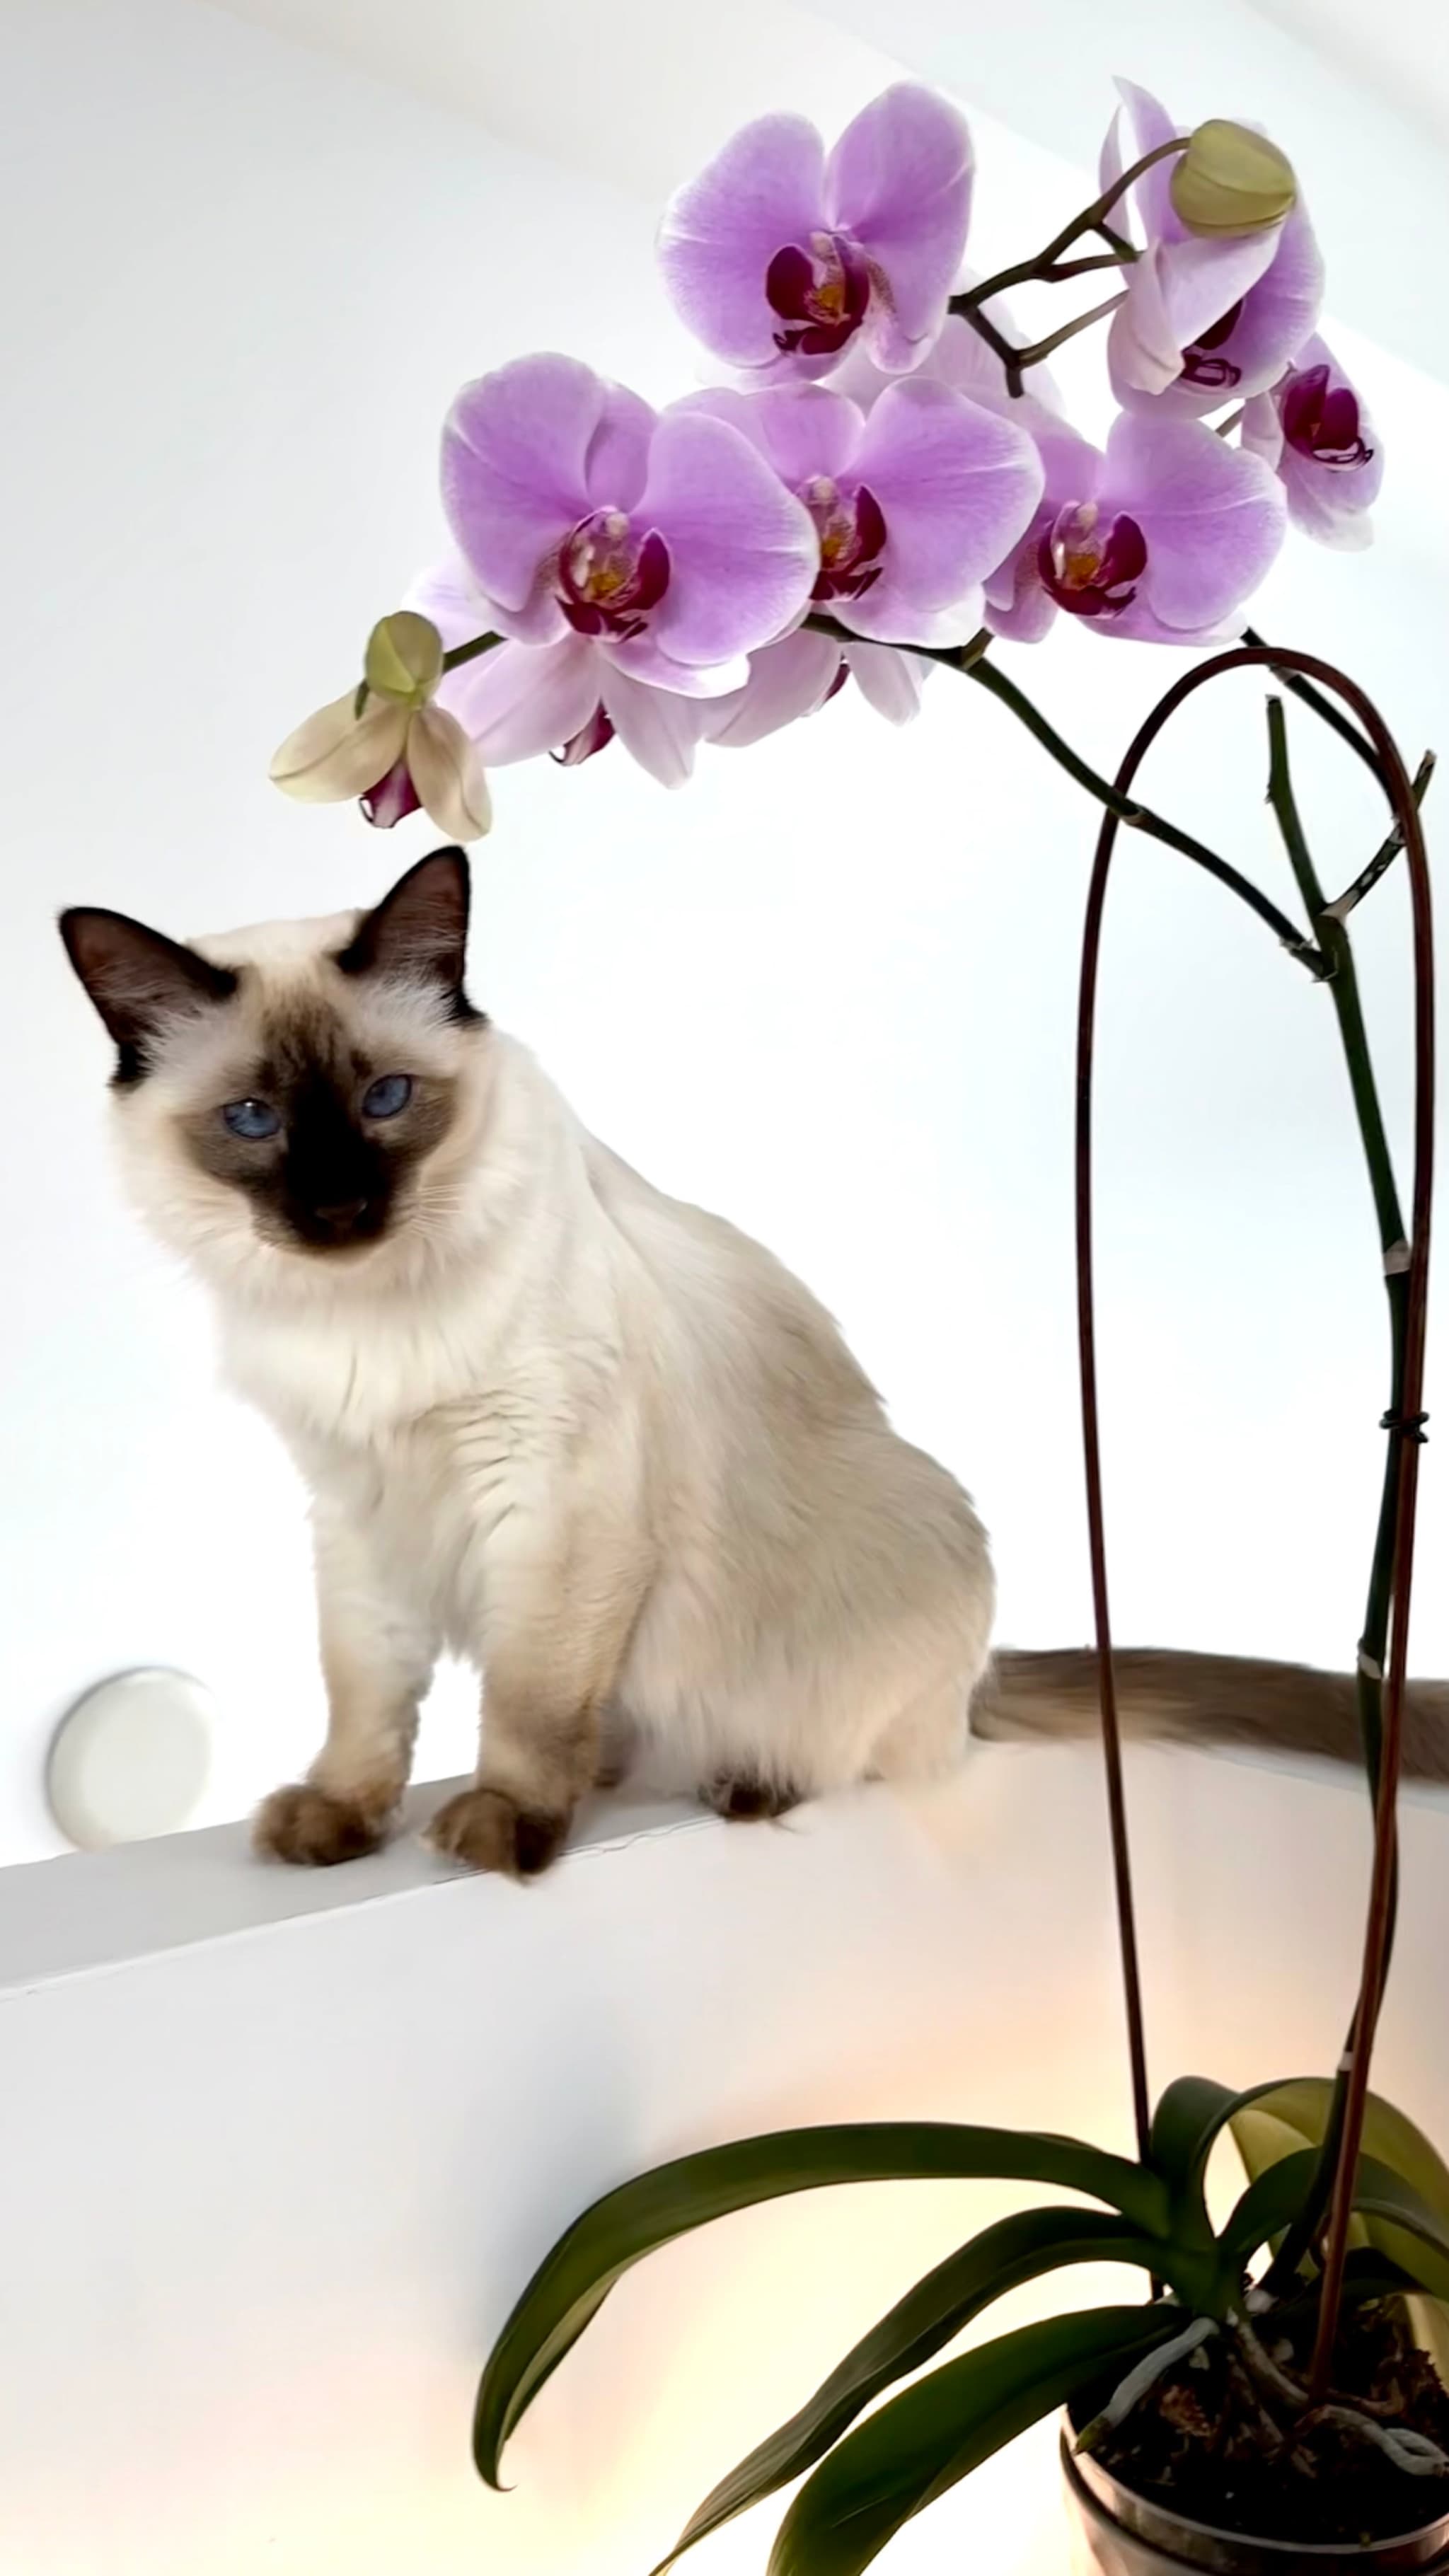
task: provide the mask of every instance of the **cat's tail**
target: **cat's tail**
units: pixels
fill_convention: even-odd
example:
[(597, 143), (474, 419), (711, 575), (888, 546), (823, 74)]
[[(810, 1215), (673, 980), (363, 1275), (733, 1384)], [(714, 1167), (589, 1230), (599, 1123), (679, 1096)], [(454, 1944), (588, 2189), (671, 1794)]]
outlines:
[[(1114, 1654), (1119, 1714), (1124, 1735), (1141, 1740), (1245, 1746), (1362, 1763), (1355, 1680), (1349, 1675), (1267, 1660), (1151, 1649), (1125, 1649)], [(1096, 1658), (1089, 1649), (998, 1652), (971, 1706), (972, 1733), (987, 1738), (1069, 1739), (1094, 1735), (1100, 1726)], [(1449, 1781), (1449, 1681), (1411, 1681), (1405, 1696), (1403, 1754), (1405, 1775), (1423, 1780)]]

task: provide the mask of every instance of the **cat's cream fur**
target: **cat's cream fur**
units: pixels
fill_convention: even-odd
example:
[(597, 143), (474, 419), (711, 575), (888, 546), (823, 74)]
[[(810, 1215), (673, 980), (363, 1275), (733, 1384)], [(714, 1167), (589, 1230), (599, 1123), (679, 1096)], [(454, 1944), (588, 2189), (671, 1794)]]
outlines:
[[(827, 1314), (772, 1256), (721, 1220), (662, 1195), (588, 1134), (525, 1048), (485, 1024), (456, 1025), (420, 980), (348, 985), (332, 960), (358, 928), (351, 917), (257, 929), (195, 944), (241, 980), (235, 999), (183, 1015), (156, 1036), (147, 1078), (117, 1094), (117, 1134), (131, 1193), (156, 1231), (195, 1265), (215, 1294), (227, 1377), (276, 1422), (311, 1487), (330, 1727), (309, 1782), (321, 1799), (285, 1792), (262, 1817), (262, 1840), (294, 1857), (322, 1859), (375, 1838), (405, 1785), (418, 1702), (443, 1647), (471, 1660), (487, 1688), (477, 1785), (437, 1822), (443, 1847), (478, 1864), (527, 1868), (550, 1855), (599, 1768), (618, 1764), (621, 1735), (637, 1733), (725, 1808), (769, 1810), (870, 1775), (923, 1774), (957, 1759), (988, 1648), (994, 1592), (985, 1536), (966, 1496), (941, 1467), (898, 1437)], [(265, 1240), (243, 1195), (196, 1167), (183, 1122), (241, 1089), (264, 1022), (343, 1013), (378, 1061), (436, 1070), (452, 1084), (453, 1123), (419, 1171), (406, 1215), (375, 1245), (321, 1258)]]
[[(530, 1873), (553, 1856), (591, 1783), (623, 1766), (637, 1737), (727, 1814), (760, 1814), (867, 1777), (926, 1776), (958, 1760), (988, 1656), (994, 1591), (986, 1540), (969, 1499), (943, 1468), (898, 1437), (827, 1314), (772, 1256), (721, 1220), (663, 1195), (589, 1135), (524, 1047), (460, 1011), (467, 885), (460, 854), (444, 852), (402, 882), (412, 909), (374, 972), (338, 965), (372, 915), (270, 925), (177, 950), (111, 915), (67, 915), (71, 953), (130, 1065), (116, 1093), (117, 1140), (133, 1196), (155, 1230), (197, 1268), (214, 1294), (227, 1376), (275, 1421), (310, 1485), (329, 1733), (306, 1782), (269, 1800), (257, 1824), (261, 1846), (291, 1860), (332, 1861), (371, 1847), (388, 1828), (407, 1778), (418, 1705), (443, 1648), (475, 1665), (484, 1699), (477, 1780), (434, 1821), (440, 1848), (474, 1865)], [(379, 1240), (323, 1252), (294, 1242), (210, 1164), (212, 1121), (285, 1048), (416, 1075), (434, 1118)], [(1323, 1677), (1179, 1657), (1123, 1664), (1123, 1722), (1147, 1731), (1251, 1735), (1337, 1753), (1351, 1750), (1351, 1686)], [(1075, 1731), (1091, 1718), (1087, 1659), (1002, 1657), (978, 1712), (990, 1733)], [(221, 999), (173, 981), (189, 954), (225, 971)], [(1443, 1714), (1421, 1731), (1426, 1769), (1443, 1767)]]

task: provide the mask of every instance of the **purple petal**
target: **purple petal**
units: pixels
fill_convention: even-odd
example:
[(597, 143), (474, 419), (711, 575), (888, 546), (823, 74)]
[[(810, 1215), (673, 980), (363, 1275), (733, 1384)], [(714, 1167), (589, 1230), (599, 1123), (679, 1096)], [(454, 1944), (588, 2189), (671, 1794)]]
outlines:
[(506, 643), (448, 677), (448, 708), (470, 736), (485, 766), (504, 765), (562, 747), (588, 723), (600, 700), (605, 666), (597, 648), (582, 638), (569, 635), (542, 650), (518, 643)]
[(618, 737), (635, 761), (666, 788), (684, 784), (692, 773), (696, 748), (703, 728), (705, 703), (644, 685), (614, 666), (609, 669), (603, 683), (603, 707)]
[(968, 586), (948, 609), (929, 611), (905, 598), (887, 575), (855, 599), (832, 602), (832, 612), (855, 633), (885, 644), (949, 649), (971, 640), (985, 621), (985, 597), (979, 582)]
[(1116, 399), (1126, 407), (1142, 407), (1172, 391), (1180, 407), (1197, 413), (1218, 408), (1226, 398), (1225, 390), (1181, 385), (1184, 350), (1249, 293), (1274, 256), (1274, 236), (1262, 234), (1243, 239), (1191, 239), (1153, 244), (1129, 271), (1126, 298), (1112, 319), (1108, 342), (1109, 371)]
[[(1243, 442), (1276, 467), (1285, 489), (1289, 515), (1295, 525), (1318, 542), (1340, 551), (1361, 551), (1373, 541), (1369, 513), (1381, 489), (1384, 467), (1381, 442), (1350, 381), (1323, 340), (1314, 337), (1299, 351), (1290, 374), (1273, 394), (1248, 405), (1243, 426)], [(1293, 418), (1293, 390), (1316, 370), (1323, 370), (1329, 406), (1339, 395), (1353, 398), (1356, 438), (1366, 452), (1361, 462), (1338, 462), (1302, 452), (1284, 438), (1284, 417)]]
[(599, 438), (603, 455), (624, 464), (638, 434), (641, 405), (607, 385), (586, 366), (565, 356), (541, 355), (513, 362), (463, 389), (443, 431), (442, 496), (452, 533), (480, 584), (508, 620), (532, 616), (550, 633), (558, 632), (562, 615), (548, 597), (553, 558), (566, 533), (593, 507), (588, 481), (591, 450)]
[(658, 529), (670, 551), (671, 575), (668, 591), (650, 619), (650, 635), (672, 660), (701, 668), (729, 661), (776, 638), (804, 609), (819, 565), (818, 538), (810, 515), (739, 429), (688, 407), (662, 415), (651, 448), (649, 482), (637, 515)]
[(836, 478), (848, 472), (860, 443), (862, 420), (856, 405), (832, 388), (795, 383), (744, 392), (724, 386), (689, 396), (671, 406), (671, 413), (704, 413), (740, 431), (793, 489), (821, 474)]
[[(1025, 530), (1042, 495), (1044, 475), (1035, 445), (1024, 430), (942, 385), (913, 378), (887, 391), (868, 417), (855, 470), (875, 495), (890, 533), (883, 590), (926, 612), (946, 609), (997, 565)], [(903, 640), (927, 640), (912, 628), (896, 630)]]
[(607, 640), (598, 648), (606, 653), (610, 666), (644, 685), (679, 696), (712, 701), (743, 687), (748, 675), (748, 663), (743, 652), (707, 666), (689, 665), (672, 657), (659, 640), (656, 620), (637, 637)]
[(656, 417), (652, 407), (628, 389), (612, 383), (604, 383), (602, 412), (586, 449), (584, 475), (590, 500), (596, 509), (631, 511), (642, 494), (647, 476), (648, 451)]
[(1051, 629), (1059, 612), (1042, 579), (1039, 561), (1040, 535), (1051, 523), (1057, 513), (1044, 510), (1005, 565), (987, 583), (984, 622), (1001, 638), (1024, 643), (1039, 643)]
[(765, 281), (771, 258), (789, 244), (804, 248), (823, 222), (824, 147), (818, 131), (802, 117), (770, 114), (741, 129), (697, 178), (678, 191), (665, 212), (658, 238), (658, 255), (667, 291), (687, 327), (712, 351), (736, 366), (754, 366), (774, 360), (776, 320), (766, 297)]
[(913, 656), (862, 643), (850, 645), (848, 656), (850, 669), (863, 696), (874, 711), (898, 726), (911, 720), (919, 711), (924, 680), (929, 675), (930, 665)]
[[(1225, 443), (1201, 423), (1157, 414), (1119, 414), (1109, 436), (1101, 497), (1102, 514), (1127, 514), (1139, 524), (1148, 542), (1148, 561), (1138, 601), (1169, 629), (1191, 631), (1215, 627), (1254, 592), (1276, 557), (1284, 534), (1285, 512), (1281, 488), (1258, 457)], [(1126, 632), (1125, 618), (1112, 622)]]
[[(1103, 139), (1098, 158), (1098, 193), (1105, 196), (1119, 181), (1126, 165), (1122, 147), (1122, 109), (1120, 105), (1114, 112)], [(1113, 210), (1114, 229), (1125, 234), (1130, 228), (1123, 218), (1124, 210), (1120, 204)]]
[(750, 656), (749, 678), (744, 688), (716, 702), (707, 710), (705, 730), (709, 739), (723, 747), (746, 748), (794, 721), (817, 711), (831, 693), (842, 667), (842, 647), (834, 640), (803, 628)]
[(1242, 313), (1217, 353), (1237, 370), (1232, 389), (1235, 398), (1248, 398), (1272, 386), (1286, 363), (1312, 334), (1321, 306), (1324, 283), (1323, 262), (1306, 212), (1300, 204), (1290, 214), (1277, 235), (1274, 259), (1244, 299)]
[(879, 274), (869, 325), (876, 356), (889, 371), (912, 367), (941, 321), (964, 248), (970, 212), (973, 159), (969, 130), (957, 111), (929, 88), (902, 82), (885, 91), (850, 123), (832, 152), (824, 179), (831, 222), (851, 232)]
[[(477, 585), (463, 558), (454, 556), (420, 572), (405, 591), (399, 605), (426, 616), (438, 630), (446, 651), (496, 628), (494, 607)], [(441, 703), (453, 676), (447, 674), (438, 692)]]
[(1277, 405), (1271, 394), (1264, 393), (1245, 403), (1240, 431), (1240, 443), (1248, 451), (1258, 456), (1272, 469), (1277, 469), (1284, 445), (1284, 436)]
[[(1123, 168), (1183, 133), (1156, 96), (1121, 76), (1114, 83), (1126, 109), (1130, 130), (1130, 143), (1121, 144)], [(1185, 229), (1172, 206), (1170, 193), (1172, 160), (1157, 163), (1136, 182), (1132, 191), (1149, 241), (1182, 239)]]

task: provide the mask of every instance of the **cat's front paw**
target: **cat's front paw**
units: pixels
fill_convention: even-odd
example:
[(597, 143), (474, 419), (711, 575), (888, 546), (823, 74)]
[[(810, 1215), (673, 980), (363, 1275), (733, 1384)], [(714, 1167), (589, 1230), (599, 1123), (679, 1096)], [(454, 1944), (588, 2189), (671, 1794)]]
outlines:
[(477, 1785), (456, 1795), (443, 1806), (429, 1826), (426, 1839), (441, 1855), (476, 1870), (500, 1872), (518, 1878), (534, 1877), (548, 1866), (566, 1842), (570, 1818), (526, 1809), (502, 1791)]
[(303, 1866), (329, 1866), (364, 1856), (380, 1847), (386, 1828), (386, 1816), (356, 1800), (339, 1797), (309, 1782), (277, 1789), (261, 1806), (253, 1822), (253, 1845), (260, 1855)]

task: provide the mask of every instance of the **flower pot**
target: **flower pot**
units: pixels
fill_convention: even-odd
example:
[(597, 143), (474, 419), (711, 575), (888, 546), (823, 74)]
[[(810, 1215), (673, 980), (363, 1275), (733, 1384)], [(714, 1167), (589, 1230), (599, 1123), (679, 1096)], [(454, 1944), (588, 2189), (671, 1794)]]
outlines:
[(1449, 2515), (1395, 2538), (1356, 2548), (1255, 2540), (1181, 2518), (1125, 2486), (1088, 2455), (1074, 2455), (1072, 2426), (1064, 2422), (1060, 2449), (1073, 2526), (1074, 2566), (1082, 2576), (1166, 2576), (1166, 2571), (1192, 2568), (1214, 2571), (1214, 2576), (1289, 2576), (1289, 2570), (1304, 2569), (1321, 2576), (1401, 2576), (1401, 2571), (1418, 2571), (1418, 2576), (1443, 2576), (1449, 2569)]

